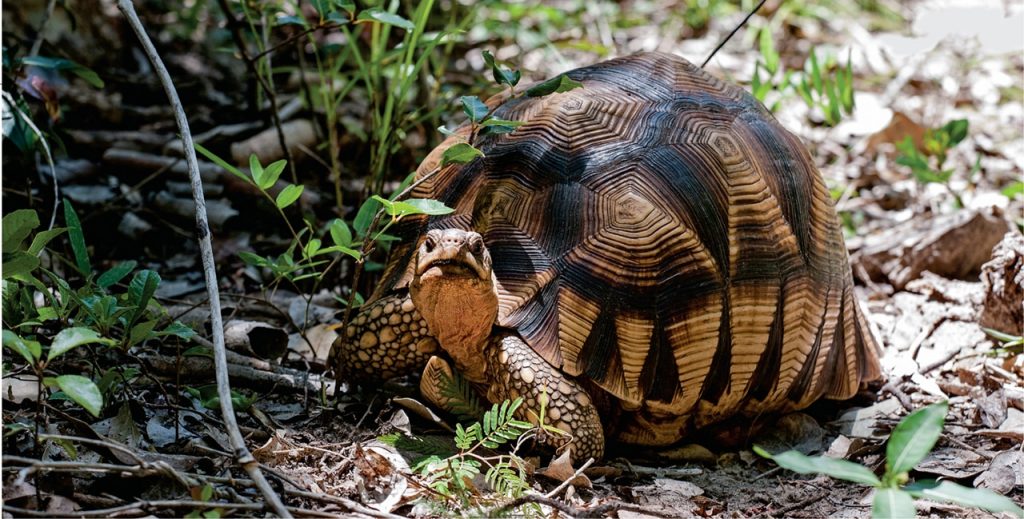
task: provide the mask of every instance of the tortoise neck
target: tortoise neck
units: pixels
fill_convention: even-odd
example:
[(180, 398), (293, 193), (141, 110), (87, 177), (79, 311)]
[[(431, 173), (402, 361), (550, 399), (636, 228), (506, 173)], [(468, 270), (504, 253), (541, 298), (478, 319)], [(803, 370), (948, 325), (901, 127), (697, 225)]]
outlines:
[(410, 287), (413, 301), (426, 322), (430, 332), (455, 363), (460, 373), (472, 382), (484, 382), (486, 369), (484, 350), (488, 343), (496, 317), (498, 304), (496, 291), (493, 283), (470, 283), (435, 280), (428, 283), (413, 283)]

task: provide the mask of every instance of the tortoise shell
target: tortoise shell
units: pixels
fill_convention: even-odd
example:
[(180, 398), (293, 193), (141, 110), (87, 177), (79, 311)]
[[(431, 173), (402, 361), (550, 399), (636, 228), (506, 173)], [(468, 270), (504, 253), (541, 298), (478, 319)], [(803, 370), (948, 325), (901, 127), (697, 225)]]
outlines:
[[(491, 252), (499, 293), (498, 325), (514, 330), (551, 364), (614, 395), (624, 411), (642, 411), (649, 416), (688, 416), (699, 426), (734, 414), (800, 408), (823, 396), (846, 399), (857, 391), (861, 382), (879, 377), (877, 345), (855, 300), (845, 246), (830, 194), (804, 146), (749, 94), (708, 74), (680, 57), (646, 52), (567, 72), (584, 87), (539, 98), (498, 96), (488, 101), (496, 117), (525, 123), (511, 134), (483, 136), (476, 144), (486, 155), (464, 165), (451, 165), (434, 172), (444, 150), (467, 135), (468, 127), (433, 151), (417, 171), (422, 182), (412, 196), (437, 199), (456, 210), (450, 216), (410, 218), (401, 226), (406, 244), (396, 249), (385, 275), (384, 290), (405, 287), (417, 238), (428, 229), (453, 227), (480, 232)], [(650, 443), (641, 429), (633, 440)]]

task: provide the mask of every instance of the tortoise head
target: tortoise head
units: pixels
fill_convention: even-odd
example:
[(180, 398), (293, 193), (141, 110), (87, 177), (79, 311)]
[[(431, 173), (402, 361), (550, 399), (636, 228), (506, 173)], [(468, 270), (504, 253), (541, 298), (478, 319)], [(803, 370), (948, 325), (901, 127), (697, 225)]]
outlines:
[(461, 372), (469, 380), (483, 382), (484, 370), (482, 353), (496, 318), (498, 305), (496, 285), (490, 254), (479, 233), (457, 229), (429, 230), (414, 258), (414, 276), (409, 286), (412, 299), (417, 309), (426, 321), (429, 331), (452, 358)]

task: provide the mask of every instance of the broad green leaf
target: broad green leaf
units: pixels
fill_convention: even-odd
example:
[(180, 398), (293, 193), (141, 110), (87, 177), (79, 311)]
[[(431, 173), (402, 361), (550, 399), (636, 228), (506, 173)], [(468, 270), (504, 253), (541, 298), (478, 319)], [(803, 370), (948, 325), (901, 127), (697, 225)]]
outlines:
[(93, 343), (111, 343), (111, 340), (102, 338), (97, 331), (84, 327), (71, 327), (60, 331), (54, 338), (48, 353), (47, 360), (51, 361), (63, 354), (81, 345)]
[(39, 232), (34, 237), (28, 250), (28, 253), (36, 257), (48, 243), (54, 238), (65, 232), (66, 228), (55, 228), (48, 230)]
[(353, 228), (360, 237), (365, 236), (369, 229), (378, 210), (381, 208), (382, 204), (374, 198), (370, 198), (363, 203), (353, 221)]
[(136, 261), (132, 260), (128, 260), (120, 263), (103, 273), (97, 280), (97, 285), (105, 289), (119, 282), (133, 270), (134, 270), (137, 265)]
[(21, 246), (23, 241), (27, 238), (31, 231), (40, 225), (36, 211), (31, 209), (21, 209), (12, 212), (6, 215), (2, 219), (2, 251), (5, 253), (12, 253)]
[(810, 457), (796, 451), (787, 451), (774, 456), (755, 444), (753, 448), (754, 452), (762, 456), (774, 460), (780, 467), (802, 474), (820, 473), (834, 478), (863, 484), (876, 486), (881, 484), (879, 478), (870, 470), (866, 467), (849, 461), (821, 456)]
[(274, 162), (268, 165), (263, 170), (262, 180), (257, 182), (261, 189), (266, 190), (275, 185), (283, 171), (288, 161), (282, 159)]
[(968, 507), (980, 508), (993, 513), (1007, 512), (1018, 517), (1024, 517), (1024, 510), (1010, 499), (987, 489), (981, 489), (965, 487), (949, 481), (921, 481), (905, 486), (904, 490), (914, 497), (928, 499), (943, 502), (949, 502)]
[(578, 88), (583, 87), (582, 83), (574, 80), (565, 74), (561, 74), (555, 77), (534, 86), (530, 88), (526, 91), (526, 95), (530, 97), (540, 97), (555, 93), (566, 92)]
[(489, 107), (476, 96), (463, 96), (459, 98), (463, 107), (463, 111), (472, 122), (479, 122), (483, 120), (489, 112)]
[(356, 7), (354, 0), (332, 0), (333, 5), (336, 7), (344, 10), (350, 14), (354, 13)]
[(916, 517), (916, 510), (911, 495), (899, 489), (891, 488), (878, 488), (875, 492), (872, 507), (872, 519), (911, 519)]
[(293, 204), (300, 197), (303, 192), (304, 188), (302, 185), (290, 184), (281, 191), (277, 196), (275, 202), (278, 208), (283, 209)]
[(36, 341), (26, 340), (10, 330), (3, 330), (2, 335), (2, 341), (3, 345), (20, 354), (30, 365), (35, 363), (41, 356), (41, 347), (40, 343)]
[(15, 277), (22, 276), (29, 274), (39, 266), (40, 262), (39, 258), (28, 253), (19, 251), (14, 254), (6, 261), (2, 262), (3, 279), (7, 279)]
[(248, 183), (254, 182), (251, 178), (236, 167), (228, 163), (215, 154), (208, 150), (200, 144), (196, 143), (194, 145), (195, 150), (222, 168)]
[(941, 435), (946, 414), (948, 410), (948, 402), (944, 401), (917, 410), (906, 417), (894, 428), (887, 443), (886, 456), (886, 474), (895, 475), (910, 471), (929, 453)]
[(134, 323), (146, 311), (149, 302), (159, 285), (161, 281), (159, 274), (154, 271), (148, 269), (137, 272), (133, 277), (129, 285), (128, 296), (128, 300), (135, 308), (129, 322)]
[(353, 242), (352, 234), (347, 224), (342, 219), (334, 219), (331, 223), (329, 230), (333, 243), (338, 246), (349, 247)]
[(779, 55), (775, 50), (771, 33), (767, 26), (760, 31), (759, 43), (761, 55), (765, 60), (765, 67), (769, 75), (774, 75), (778, 69), (779, 59)]
[(82, 226), (71, 204), (70, 200), (64, 199), (63, 203), (64, 213), (71, 245), (75, 258), (77, 268), (82, 275), (89, 276), (92, 272), (91, 264), (86, 245)]
[(441, 163), (441, 167), (451, 164), (464, 164), (469, 162), (478, 157), (484, 157), (483, 152), (468, 143), (456, 143), (443, 152)]
[(369, 8), (362, 11), (358, 14), (356, 23), (365, 22), (377, 22), (401, 28), (408, 31), (413, 31), (416, 27), (411, 21), (399, 15), (385, 11), (379, 8)]
[(98, 417), (103, 406), (103, 398), (101, 393), (97, 386), (89, 379), (85, 377), (77, 375), (63, 375), (56, 377), (56, 383), (65, 394), (84, 408), (95, 417)]

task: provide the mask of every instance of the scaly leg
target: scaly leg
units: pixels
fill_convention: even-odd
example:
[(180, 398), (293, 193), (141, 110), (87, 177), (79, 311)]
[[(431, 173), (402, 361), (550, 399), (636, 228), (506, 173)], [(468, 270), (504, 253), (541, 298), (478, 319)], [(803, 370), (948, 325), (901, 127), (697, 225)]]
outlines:
[(380, 299), (361, 308), (341, 335), (332, 346), (331, 356), (340, 379), (347, 377), (366, 382), (382, 381), (398, 376), (408, 375), (422, 370), (429, 358), (439, 350), (438, 342), (429, 335), (426, 324), (408, 295), (392, 295)]
[[(544, 441), (562, 450), (570, 448), (573, 462), (581, 462), (590, 458), (601, 459), (604, 451), (604, 433), (597, 410), (587, 392), (576, 382), (552, 366), (516, 335), (492, 337), (481, 362), (487, 362), (487, 378), (486, 397), (493, 404), (522, 397), (524, 401), (520, 409), (521, 415), (535, 425), (540, 424), (541, 399), (546, 396), (544, 423), (568, 434), (564, 435), (542, 432)], [(440, 390), (443, 378), (451, 376), (451, 366), (438, 356), (430, 359), (419, 386), (424, 397), (440, 408), (451, 411), (452, 407)]]

